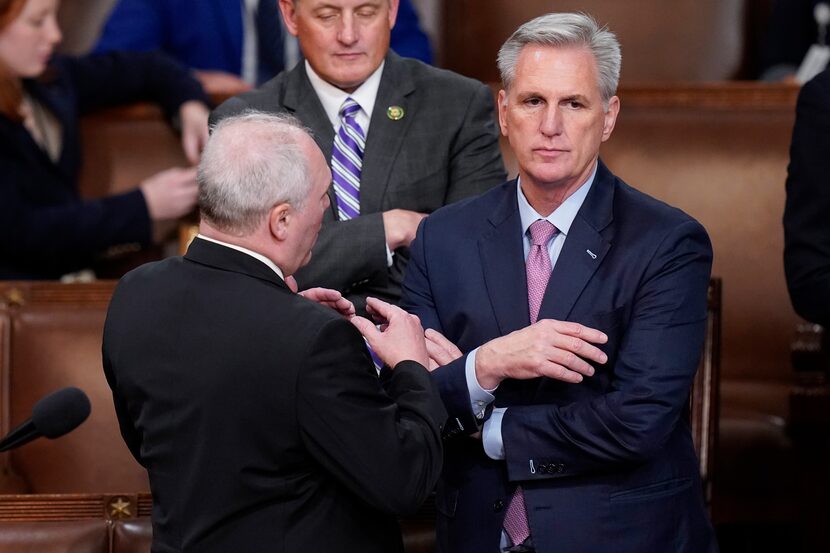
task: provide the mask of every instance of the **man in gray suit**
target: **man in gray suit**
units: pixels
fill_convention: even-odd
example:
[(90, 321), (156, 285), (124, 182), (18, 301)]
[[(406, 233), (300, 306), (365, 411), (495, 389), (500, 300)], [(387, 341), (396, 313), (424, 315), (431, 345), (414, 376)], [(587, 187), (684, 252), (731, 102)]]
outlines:
[(256, 89), (226, 101), (212, 114), (212, 122), (250, 108), (273, 112), (289, 111), (309, 127), (332, 168), (331, 210), (327, 213), (311, 262), (295, 276), (301, 288), (320, 286), (341, 290), (361, 311), (367, 294), (397, 303), (404, 271), (409, 258), (409, 245), (422, 218), (439, 207), (482, 192), (502, 182), (506, 176), (500, 154), (491, 93), (482, 83), (402, 57), (389, 50), (390, 32), (396, 17), (398, 0), (278, 0), (288, 32), (297, 36), (306, 61)]

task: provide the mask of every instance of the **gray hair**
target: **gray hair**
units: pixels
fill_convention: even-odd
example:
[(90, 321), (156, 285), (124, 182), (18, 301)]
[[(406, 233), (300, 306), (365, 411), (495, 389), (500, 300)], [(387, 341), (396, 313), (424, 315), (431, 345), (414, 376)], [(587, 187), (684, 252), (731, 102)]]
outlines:
[(602, 99), (606, 106), (611, 97), (615, 95), (619, 79), (621, 63), (620, 45), (615, 35), (605, 27), (600, 27), (591, 16), (583, 13), (551, 13), (535, 18), (518, 28), (499, 50), (497, 61), (505, 91), (509, 89), (515, 77), (515, 69), (522, 50), (526, 45), (535, 45), (559, 47), (584, 47), (589, 49), (596, 60), (598, 71), (598, 82)]
[(198, 170), (197, 180), (199, 187), (198, 203), (201, 214), (210, 224), (227, 233), (242, 236), (252, 233), (274, 205), (287, 203), (296, 209), (302, 209), (310, 192), (311, 186), (308, 163), (301, 141), (304, 135), (310, 137), (310, 132), (294, 117), (284, 114), (271, 114), (249, 110), (238, 115), (227, 117), (214, 126), (209, 140), (204, 150)]

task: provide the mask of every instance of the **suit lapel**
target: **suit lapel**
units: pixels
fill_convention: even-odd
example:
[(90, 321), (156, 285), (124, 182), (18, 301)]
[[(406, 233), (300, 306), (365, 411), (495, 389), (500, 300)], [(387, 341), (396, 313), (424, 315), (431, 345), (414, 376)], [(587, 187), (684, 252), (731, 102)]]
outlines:
[(595, 180), (572, 225), (549, 282), (541, 305), (539, 318), (566, 320), (578, 298), (611, 247), (611, 237), (609, 232), (601, 232), (612, 223), (613, 213), (614, 177), (600, 161)]
[(499, 197), (488, 220), (491, 226), (480, 238), (478, 243), (487, 290), (501, 334), (504, 335), (527, 326), (529, 322), (526, 279), (521, 230), (521, 225), (516, 196), (516, 180), (504, 184), (504, 191)]
[[(418, 114), (412, 112), (414, 107), (409, 97), (415, 90), (415, 86), (408, 74), (403, 70), (400, 58), (391, 51), (386, 58), (382, 76), (371, 119), (364, 155), (361, 183), (360, 201), (362, 212), (373, 212), (383, 209), (382, 201), (390, 179), (393, 167), (411, 122)], [(387, 109), (393, 105), (404, 109), (404, 117), (395, 121), (387, 116)]]

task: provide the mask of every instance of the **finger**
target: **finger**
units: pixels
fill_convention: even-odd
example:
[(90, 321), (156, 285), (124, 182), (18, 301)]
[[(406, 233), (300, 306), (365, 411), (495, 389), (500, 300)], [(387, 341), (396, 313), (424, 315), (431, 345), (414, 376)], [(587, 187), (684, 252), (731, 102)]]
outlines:
[(190, 129), (185, 129), (182, 134), (182, 144), (185, 155), (189, 162), (193, 165), (199, 164), (199, 141), (197, 133)]
[(557, 380), (569, 383), (580, 383), (583, 379), (582, 375), (556, 363), (547, 363), (539, 367), (538, 371), (540, 375)]
[(439, 366), (443, 366), (448, 364), (455, 359), (440, 345), (439, 345), (427, 338), (426, 342), (426, 346), (429, 357)]
[(428, 342), (432, 342), (440, 346), (449, 354), (458, 357), (462, 355), (461, 351), (454, 343), (449, 340), (441, 333), (433, 329), (427, 329), (425, 332), (425, 337)]
[(602, 364), (607, 362), (607, 355), (601, 350), (595, 346), (579, 338), (563, 335), (558, 335), (553, 341), (554, 346), (558, 349), (570, 352), (580, 358)]
[(300, 292), (300, 294), (309, 299), (322, 303), (324, 302), (333, 304), (343, 297), (339, 291), (320, 287), (314, 287)]
[(586, 361), (574, 353), (566, 350), (558, 349), (554, 348), (553, 352), (548, 357), (548, 361), (561, 366), (571, 371), (587, 376), (593, 376), (595, 369)]
[(285, 278), (285, 282), (286, 284), (292, 292), (297, 293), (298, 289), (298, 285), (294, 277), (290, 275)]
[(580, 338), (587, 342), (598, 344), (603, 344), (607, 342), (608, 338), (606, 334), (596, 329), (582, 325), (582, 324), (565, 321), (550, 320), (555, 331), (567, 335)]
[(341, 297), (335, 302), (335, 307), (338, 312), (345, 316), (349, 317), (355, 314), (356, 310), (354, 304), (349, 300), (345, 298)]
[(368, 297), (367, 300), (367, 311), (380, 321), (390, 321), (391, 318), (405, 313), (404, 311), (397, 307), (376, 298)]
[(365, 318), (359, 316), (355, 316), (349, 319), (350, 321), (367, 340), (371, 343), (380, 333), (372, 322)]

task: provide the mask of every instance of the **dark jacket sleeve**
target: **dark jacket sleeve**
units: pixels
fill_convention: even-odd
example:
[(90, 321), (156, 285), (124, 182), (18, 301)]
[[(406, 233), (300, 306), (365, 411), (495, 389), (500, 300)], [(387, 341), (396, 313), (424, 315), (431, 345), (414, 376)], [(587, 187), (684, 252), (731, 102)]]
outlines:
[(160, 52), (110, 52), (101, 54), (91, 54), (77, 59), (67, 66), (71, 86), (77, 94), (78, 109), (81, 114), (103, 107), (142, 101), (150, 101), (160, 105), (168, 117), (172, 117), (183, 103), (190, 100), (196, 100), (207, 104), (208, 100), (200, 84), (185, 68)]
[(787, 195), (784, 216), (785, 246), (784, 256), (786, 280), (793, 305), (798, 314), (811, 321), (825, 325), (830, 324), (830, 179), (830, 87), (830, 71), (826, 70), (804, 86), (799, 95), (796, 118), (791, 147), (786, 189)]
[(318, 462), (355, 494), (383, 512), (398, 513), (414, 511), (432, 490), (440, 474), (442, 459), (440, 428), (446, 416), (441, 402), (425, 368), (412, 361), (404, 361), (379, 380), (359, 333), (343, 318), (325, 324), (311, 344), (306, 365), (299, 375), (296, 387), (298, 418), (303, 442)]

